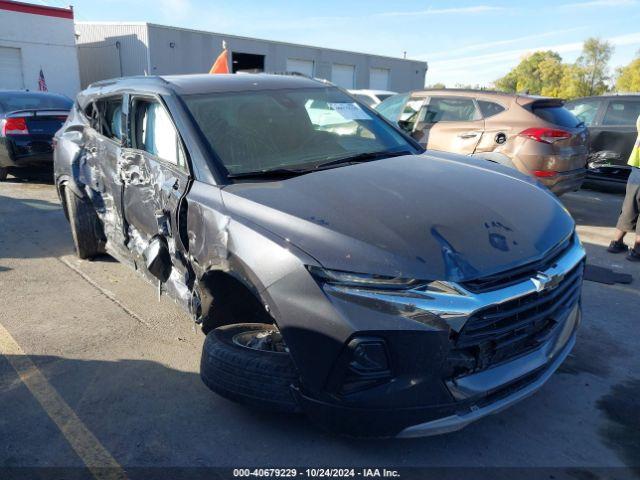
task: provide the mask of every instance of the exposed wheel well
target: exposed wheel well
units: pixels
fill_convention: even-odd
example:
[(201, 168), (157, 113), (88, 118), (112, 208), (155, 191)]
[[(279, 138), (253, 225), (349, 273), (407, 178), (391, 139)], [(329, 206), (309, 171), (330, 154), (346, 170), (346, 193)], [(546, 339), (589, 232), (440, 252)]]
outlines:
[(201, 298), (203, 313), (202, 329), (205, 334), (214, 328), (224, 325), (240, 323), (276, 323), (269, 313), (255, 291), (231, 274), (223, 271), (213, 271), (206, 274), (200, 282), (202, 292), (201, 295), (209, 298)]

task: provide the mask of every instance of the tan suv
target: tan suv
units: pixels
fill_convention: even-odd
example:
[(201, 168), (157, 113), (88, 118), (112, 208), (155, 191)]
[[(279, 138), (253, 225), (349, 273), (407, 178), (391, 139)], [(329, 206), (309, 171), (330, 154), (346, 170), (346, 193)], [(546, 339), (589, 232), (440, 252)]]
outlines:
[(414, 138), (428, 149), (478, 156), (516, 169), (537, 178), (557, 195), (579, 189), (586, 175), (587, 149), (587, 130), (584, 124), (565, 108), (563, 100), (549, 98), (484, 91), (444, 89), (416, 91), (391, 97), (377, 106), (376, 110), (390, 120), (396, 122)]

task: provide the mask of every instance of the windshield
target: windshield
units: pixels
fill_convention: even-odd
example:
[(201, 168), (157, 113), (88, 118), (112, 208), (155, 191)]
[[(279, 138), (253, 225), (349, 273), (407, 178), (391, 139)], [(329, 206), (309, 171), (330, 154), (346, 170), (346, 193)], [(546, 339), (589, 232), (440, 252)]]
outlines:
[(0, 93), (0, 112), (6, 113), (18, 110), (33, 109), (53, 109), (70, 110), (72, 105), (72, 101), (64, 96), (42, 93), (15, 92), (9, 93)]
[(345, 159), (371, 153), (408, 151), (416, 154), (416, 149), (398, 131), (356, 103), (351, 97), (334, 87), (188, 95), (184, 99), (197, 124), (229, 175), (319, 165), (338, 159)]

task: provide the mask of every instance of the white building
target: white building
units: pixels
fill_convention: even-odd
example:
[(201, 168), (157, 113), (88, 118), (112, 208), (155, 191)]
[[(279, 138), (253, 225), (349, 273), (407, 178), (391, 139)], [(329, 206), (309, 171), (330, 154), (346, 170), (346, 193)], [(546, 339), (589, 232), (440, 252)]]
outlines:
[(73, 98), (80, 88), (79, 71), (72, 9), (58, 8), (4, 0), (0, 0), (0, 89), (19, 89), (38, 90), (39, 75), (42, 70), (49, 91), (64, 94)]
[(199, 73), (207, 73), (221, 50), (222, 41), (225, 40), (232, 58), (230, 67), (233, 71), (294, 72), (329, 80), (342, 87), (347, 88), (405, 91), (423, 88), (427, 66), (426, 62), (288, 43), (165, 26), (141, 22), (77, 22), (76, 29), (81, 81), (83, 87), (98, 80), (123, 76)]

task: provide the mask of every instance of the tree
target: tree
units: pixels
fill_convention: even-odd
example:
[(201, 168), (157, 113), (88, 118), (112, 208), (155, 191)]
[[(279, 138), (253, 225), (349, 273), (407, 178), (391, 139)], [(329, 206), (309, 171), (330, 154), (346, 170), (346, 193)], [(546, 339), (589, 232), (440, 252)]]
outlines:
[(530, 94), (543, 95), (555, 95), (561, 88), (561, 81), (563, 77), (563, 70), (562, 59), (558, 53), (551, 51), (537, 51), (525, 57), (512, 71), (494, 83), (499, 90), (510, 92), (526, 92)]
[[(574, 64), (563, 63), (560, 55), (553, 51), (536, 51), (523, 58), (520, 63), (503, 77), (495, 81), (496, 89), (516, 93), (525, 92), (531, 94), (564, 98), (569, 99), (581, 96), (597, 95), (608, 91), (608, 63), (613, 52), (613, 47), (608, 42), (593, 38), (589, 38), (584, 42), (581, 55)], [(625, 73), (623, 82), (624, 86), (629, 82), (628, 78), (636, 78), (630, 73)]]
[(628, 65), (624, 67), (619, 68), (616, 73), (616, 90), (620, 92), (640, 92), (640, 50), (637, 54), (637, 58)]
[(608, 75), (608, 63), (615, 48), (609, 43), (595, 38), (589, 38), (584, 42), (582, 53), (576, 62), (577, 72), (577, 89), (578, 96), (589, 96), (602, 94), (608, 90), (607, 82), (610, 78)]
[(431, 85), (427, 85), (426, 88), (429, 89), (445, 89), (446, 87), (447, 86), (443, 83), (439, 82), (436, 83)]

